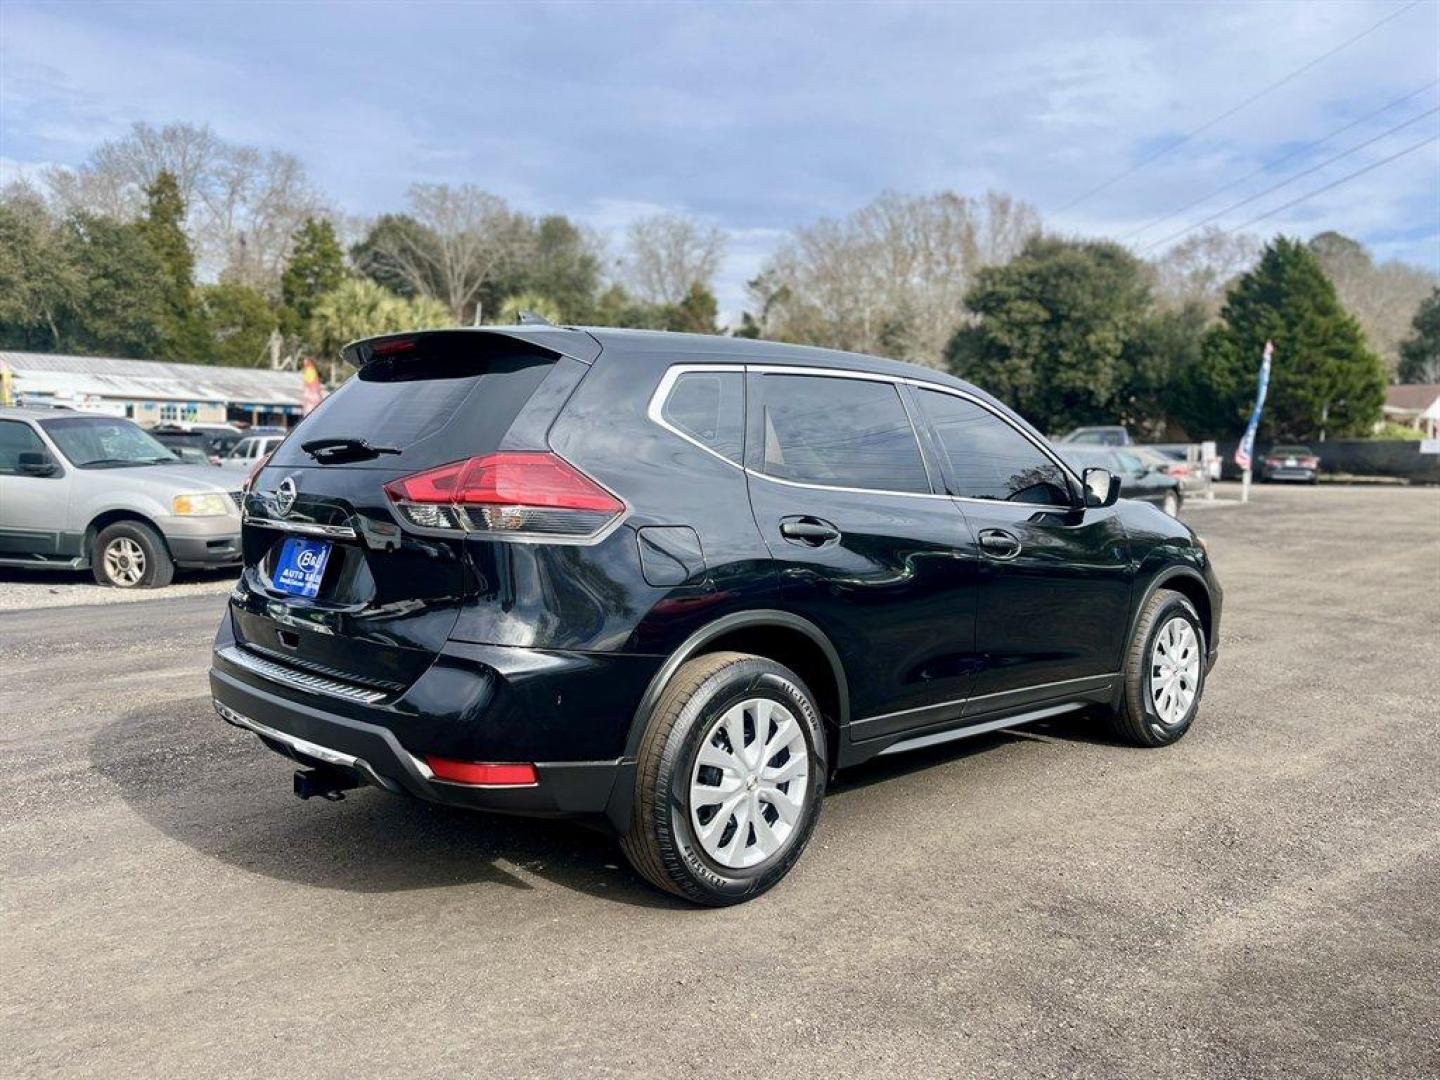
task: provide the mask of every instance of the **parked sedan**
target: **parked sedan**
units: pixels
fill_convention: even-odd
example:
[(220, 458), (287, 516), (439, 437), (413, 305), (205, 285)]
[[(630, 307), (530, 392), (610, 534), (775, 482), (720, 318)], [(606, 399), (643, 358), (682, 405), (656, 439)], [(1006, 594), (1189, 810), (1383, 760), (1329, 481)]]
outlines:
[(1171, 516), (1176, 516), (1183, 502), (1183, 495), (1180, 478), (1168, 474), (1157, 465), (1147, 464), (1134, 448), (1094, 448), (1066, 444), (1058, 447), (1063, 457), (1078, 469), (1097, 467), (1107, 469), (1121, 480), (1121, 497), (1155, 504)]
[(1318, 481), (1319, 457), (1306, 445), (1279, 445), (1271, 448), (1262, 460), (1258, 477), (1263, 481), (1290, 481), (1314, 484)]

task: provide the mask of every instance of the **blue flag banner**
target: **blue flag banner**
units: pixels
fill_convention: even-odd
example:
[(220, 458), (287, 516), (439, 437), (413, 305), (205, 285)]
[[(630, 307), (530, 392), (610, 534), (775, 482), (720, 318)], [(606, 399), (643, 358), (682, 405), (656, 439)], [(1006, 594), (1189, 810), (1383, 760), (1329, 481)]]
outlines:
[(1235, 464), (1242, 469), (1251, 469), (1256, 432), (1267, 394), (1270, 375), (1273, 344), (1267, 340), (1264, 350), (1255, 403), (1245, 431), (1234, 455)]

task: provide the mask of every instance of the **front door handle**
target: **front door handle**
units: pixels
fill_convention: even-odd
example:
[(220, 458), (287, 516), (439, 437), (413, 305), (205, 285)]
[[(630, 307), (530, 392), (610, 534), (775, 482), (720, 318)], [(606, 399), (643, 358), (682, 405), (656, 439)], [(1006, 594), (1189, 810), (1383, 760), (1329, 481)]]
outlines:
[(789, 542), (811, 547), (821, 547), (838, 541), (842, 535), (839, 529), (830, 523), (817, 518), (807, 516), (782, 519), (780, 526), (781, 535)]
[(1001, 560), (1013, 559), (1020, 554), (1022, 547), (1020, 540), (1012, 534), (1002, 529), (984, 529), (978, 535), (980, 548), (984, 554), (994, 559)]

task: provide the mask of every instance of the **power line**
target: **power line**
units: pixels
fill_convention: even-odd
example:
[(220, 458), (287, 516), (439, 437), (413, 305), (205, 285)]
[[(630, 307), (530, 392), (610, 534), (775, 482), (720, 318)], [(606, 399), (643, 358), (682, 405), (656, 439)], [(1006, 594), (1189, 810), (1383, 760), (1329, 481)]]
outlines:
[(1337, 154), (1307, 169), (1225, 208), (1196, 223), (1149, 244), (1140, 250), (1143, 254), (1166, 244), (1261, 198), (1285, 187), (1385, 138), (1394, 133), (1440, 112), (1440, 105), (1388, 129), (1369, 139)]
[(1216, 196), (1234, 188), (1295, 158), (1328, 142), (1332, 139), (1405, 102), (1439, 85), (1440, 79), (1437, 79), (1319, 138), (1267, 163), (1239, 178), (1209, 192), (1204, 196), (1147, 223), (1120, 238), (1121, 242), (1127, 242), (1156, 226), (1181, 215)]
[(1249, 227), (1326, 192), (1440, 139), (1440, 136), (1433, 135), (1389, 156), (1332, 182), (1230, 229), (1223, 231), (1227, 233), (1233, 233)]
[(1298, 77), (1381, 27), (1417, 5), (1421, 0), (1411, 1), (1363, 31), (1317, 57), (1224, 112), (1188, 132), (1175, 142), (1150, 155), (1134, 165), (1089, 190), (1053, 212), (1063, 213), (1105, 190), (1247, 107), (1251, 104)]

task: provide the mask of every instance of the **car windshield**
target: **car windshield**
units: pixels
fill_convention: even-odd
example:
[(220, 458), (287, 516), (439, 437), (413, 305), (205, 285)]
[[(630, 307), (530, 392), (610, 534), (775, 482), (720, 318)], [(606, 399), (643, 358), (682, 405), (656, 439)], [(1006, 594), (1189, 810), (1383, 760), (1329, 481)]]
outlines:
[(133, 422), (125, 419), (106, 417), (68, 417), (42, 421), (44, 429), (70, 463), (79, 468), (106, 468), (153, 465), (178, 462), (179, 458)]

